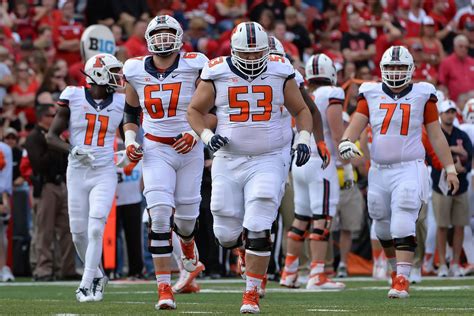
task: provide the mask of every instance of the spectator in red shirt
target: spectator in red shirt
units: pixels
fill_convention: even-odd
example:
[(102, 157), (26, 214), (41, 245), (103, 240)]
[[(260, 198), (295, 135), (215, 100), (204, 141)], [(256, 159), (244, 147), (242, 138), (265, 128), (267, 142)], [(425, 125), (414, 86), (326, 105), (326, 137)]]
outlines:
[(421, 42), (423, 49), (424, 56), (423, 61), (431, 65), (437, 70), (440, 62), (444, 59), (445, 55), (441, 42), (437, 39), (435, 29), (435, 22), (430, 16), (426, 16), (423, 20), (421, 31)]
[(42, 6), (35, 8), (35, 14), (34, 20), (37, 21), (39, 26), (44, 25), (48, 25), (54, 28), (55, 25), (62, 20), (62, 14), (61, 10), (57, 9), (57, 0), (42, 0)]
[(274, 34), (274, 35), (282, 44), (286, 53), (290, 55), (294, 60), (300, 61), (300, 56), (298, 48), (291, 42), (287, 40), (287, 33), (286, 24), (282, 21), (278, 21), (275, 23)]
[(465, 35), (458, 35), (454, 40), (454, 52), (442, 61), (439, 68), (439, 82), (447, 88), (449, 92), (450, 98), (456, 102), (460, 94), (474, 90), (474, 59), (468, 56), (468, 50), (469, 42)]
[(321, 34), (320, 41), (320, 51), (325, 54), (333, 61), (335, 65), (339, 64), (340, 65), (344, 65), (344, 58), (341, 52), (340, 46), (341, 38), (342, 40), (342, 35), (339, 30), (335, 30), (330, 33), (326, 32)]
[(431, 83), (435, 85), (437, 81), (437, 70), (433, 66), (428, 63), (424, 62), (425, 57), (422, 44), (418, 42), (414, 42), (409, 49), (413, 57), (415, 65), (415, 69), (412, 77), (415, 82), (422, 81), (426, 81)]
[(373, 71), (374, 75), (381, 77), (380, 67), (378, 67), (382, 58), (383, 53), (390, 47), (396, 45), (403, 45), (402, 38), (405, 31), (400, 24), (394, 24), (388, 18), (385, 22), (385, 26), (386, 32), (380, 36), (379, 35), (375, 41), (376, 52), (373, 59), (374, 64), (376, 65)]
[(128, 39), (123, 46), (127, 49), (128, 54), (129, 58), (134, 57), (143, 56), (148, 54), (147, 44), (144, 37), (147, 26), (147, 22), (143, 20), (138, 20), (134, 23), (132, 35)]
[(80, 51), (80, 40), (83, 30), (84, 30), (82, 24), (74, 21), (74, 1), (67, 1), (63, 6), (61, 11), (62, 13), (62, 19), (57, 23), (53, 29), (53, 36), (56, 48), (57, 49), (56, 58), (65, 60), (70, 65), (81, 60)]
[(53, 36), (53, 32), (50, 26), (46, 25), (41, 25), (38, 30), (38, 36), (33, 44), (35, 48), (43, 52), (47, 60), (47, 64), (50, 65), (53, 63), (56, 55), (56, 49), (54, 43)]
[(458, 10), (454, 18), (455, 22), (457, 23), (457, 27), (459, 30), (463, 30), (465, 26), (466, 23), (469, 22), (473, 21), (474, 23), (474, 4), (471, 0), (471, 4), (468, 5)]
[(34, 20), (34, 9), (30, 8), (27, 0), (16, 0), (14, 11), (10, 15), (12, 19), (13, 24), (13, 28), (19, 35), (22, 40), (28, 39), (32, 40), (36, 38), (36, 24)]
[(207, 22), (203, 17), (195, 16), (190, 20), (188, 29), (185, 33), (185, 44), (183, 48), (186, 51), (193, 51), (200, 52), (204, 54), (211, 59), (217, 56), (217, 52), (219, 49), (219, 44), (214, 40), (210, 39), (207, 35), (209, 31), (209, 27)]
[(17, 107), (16, 113), (25, 113), (26, 118), (30, 127), (32, 127), (36, 121), (34, 105), (35, 95), (38, 89), (39, 85), (35, 78), (34, 74), (26, 62), (23, 61), (17, 64), (16, 71), (16, 83), (11, 88), (11, 93), (15, 103)]
[(247, 4), (245, 0), (215, 0), (215, 5), (216, 11), (215, 15), (218, 28), (220, 33), (233, 28), (235, 24), (234, 21), (241, 18), (246, 14), (247, 10)]

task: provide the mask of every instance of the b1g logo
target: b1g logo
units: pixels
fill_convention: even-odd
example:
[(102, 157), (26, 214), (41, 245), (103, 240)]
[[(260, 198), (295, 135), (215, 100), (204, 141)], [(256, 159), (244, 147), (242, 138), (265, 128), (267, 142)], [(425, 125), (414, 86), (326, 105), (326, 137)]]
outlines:
[(104, 53), (114, 54), (115, 50), (115, 45), (114, 41), (101, 39), (101, 38), (90, 37), (89, 40), (89, 45), (88, 49), (90, 50), (97, 51)]

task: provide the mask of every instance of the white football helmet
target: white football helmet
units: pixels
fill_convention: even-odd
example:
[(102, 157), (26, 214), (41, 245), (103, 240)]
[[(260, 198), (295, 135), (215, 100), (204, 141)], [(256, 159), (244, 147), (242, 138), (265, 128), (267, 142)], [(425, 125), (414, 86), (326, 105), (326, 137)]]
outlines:
[[(177, 20), (168, 15), (160, 15), (152, 19), (149, 23), (146, 30), (145, 35), (149, 52), (162, 56), (167, 56), (180, 50), (183, 44), (182, 40), (183, 34), (183, 29)], [(170, 30), (170, 32), (158, 33), (154, 32), (158, 30)]]
[[(257, 76), (264, 71), (268, 60), (269, 52), (268, 36), (261, 25), (255, 22), (242, 22), (234, 28), (231, 38), (231, 58), (232, 64), (245, 74), (251, 77)], [(251, 53), (253, 52), (263, 52), (262, 57), (253, 60), (242, 58), (238, 53)]]
[[(413, 58), (408, 49), (402, 46), (392, 46), (384, 52), (380, 63), (380, 67), (382, 76), (382, 80), (388, 87), (393, 88), (399, 88), (404, 86), (410, 82), (414, 71), (414, 63)], [(386, 66), (399, 66), (401, 65), (408, 67), (404, 70), (388, 70)]]
[(281, 42), (274, 36), (269, 36), (268, 41), (269, 39), (269, 50), (270, 54), (278, 55), (281, 56), (285, 56), (285, 53), (284, 48)]
[(308, 60), (306, 64), (305, 69), (306, 79), (309, 81), (313, 79), (321, 79), (329, 81), (332, 85), (336, 85), (337, 81), (337, 73), (334, 65), (332, 60), (328, 56), (324, 54), (317, 54), (311, 56)]
[(464, 122), (470, 124), (474, 124), (474, 98), (472, 98), (468, 100), (465, 105), (462, 113), (463, 113)]
[[(123, 75), (119, 73), (123, 66), (122, 62), (121, 62), (114, 56), (110, 54), (102, 53), (91, 57), (87, 61), (85, 65), (84, 72), (86, 75), (86, 82), (90, 84), (103, 85), (110, 87), (114, 90), (117, 88), (123, 88)], [(115, 68), (119, 68), (119, 71), (113, 72), (110, 71)]]

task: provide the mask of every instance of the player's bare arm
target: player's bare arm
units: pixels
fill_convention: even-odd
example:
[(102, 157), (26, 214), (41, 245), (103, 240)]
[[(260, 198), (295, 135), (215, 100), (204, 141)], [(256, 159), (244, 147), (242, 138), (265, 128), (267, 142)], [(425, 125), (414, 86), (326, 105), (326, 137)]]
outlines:
[(364, 129), (368, 125), (369, 118), (363, 114), (357, 112), (353, 114), (351, 121), (349, 125), (343, 134), (342, 139), (338, 147), (340, 155), (342, 159), (350, 159), (361, 155), (360, 151), (354, 143), (355, 140), (359, 138), (360, 135)]
[(140, 146), (136, 141), (136, 136), (139, 128), (140, 120), (141, 108), (139, 103), (139, 99), (138, 95), (136, 91), (131, 85), (127, 83), (125, 89), (126, 97), (125, 102), (123, 126), (125, 137), (125, 144), (127, 155), (131, 162), (137, 162), (142, 159), (143, 155)]
[(457, 177), (457, 174), (451, 152), (446, 139), (441, 129), (440, 125), (438, 121), (435, 121), (425, 125), (428, 136), (431, 143), (445, 170), (446, 170), (447, 176), (448, 185), (452, 190), (452, 194), (455, 194), (459, 188), (459, 181)]
[(311, 113), (306, 105), (294, 79), (292, 79), (287, 81), (284, 91), (284, 102), (285, 106), (293, 117), (295, 118), (297, 130), (300, 132), (303, 131), (307, 131), (309, 134), (313, 129), (313, 125), (312, 120)]
[(68, 152), (72, 149), (70, 144), (61, 139), (60, 135), (68, 128), (70, 117), (70, 109), (67, 107), (60, 107), (58, 111), (46, 136), (46, 138), (48, 145), (55, 149), (63, 151)]

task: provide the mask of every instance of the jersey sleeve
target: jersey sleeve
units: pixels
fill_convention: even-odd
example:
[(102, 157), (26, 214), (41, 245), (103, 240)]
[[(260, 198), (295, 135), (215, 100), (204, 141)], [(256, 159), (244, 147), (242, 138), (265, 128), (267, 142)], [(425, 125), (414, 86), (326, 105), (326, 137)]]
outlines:
[(288, 59), (284, 57), (276, 55), (270, 55), (269, 59), (267, 63), (267, 73), (272, 73), (272, 74), (287, 80), (292, 79), (296, 76), (294, 67)]
[(357, 98), (357, 103), (356, 112), (360, 113), (368, 117), (369, 117), (369, 109), (367, 99), (366, 99), (372, 89), (374, 89), (376, 84), (374, 83), (363, 83), (359, 88), (359, 94)]
[(132, 58), (125, 61), (122, 71), (123, 71), (124, 80), (129, 83), (133, 85), (133, 80), (136, 75), (137, 71), (142, 68), (144, 68), (140, 65), (143, 63), (143, 58), (146, 58), (144, 57), (141, 57), (137, 58)]
[(204, 66), (209, 60), (204, 54), (196, 52), (190, 52), (182, 54), (182, 58), (186, 61), (190, 68), (200, 71), (202, 70)]
[(344, 103), (345, 95), (344, 91), (342, 88), (338, 87), (333, 87), (335, 88), (331, 89), (328, 97), (329, 105), (334, 104), (342, 104)]
[(295, 69), (295, 80), (298, 86), (298, 87), (302, 87), (304, 84), (304, 79), (301, 73)]
[(436, 89), (432, 84), (424, 82), (420, 82), (418, 85), (419, 90), (423, 92), (426, 96), (426, 102), (424, 106), (424, 124), (426, 125), (433, 122), (438, 120), (438, 115), (437, 102), (438, 100), (436, 96)]
[(202, 69), (201, 76), (201, 80), (206, 81), (213, 81), (217, 79), (225, 72), (227, 63), (226, 58), (231, 58), (229, 57), (218, 57), (211, 60), (207, 61)]
[(76, 89), (76, 87), (71, 86), (67, 86), (61, 93), (57, 102), (58, 105), (62, 107), (66, 107), (69, 106), (70, 100), (71, 100)]

